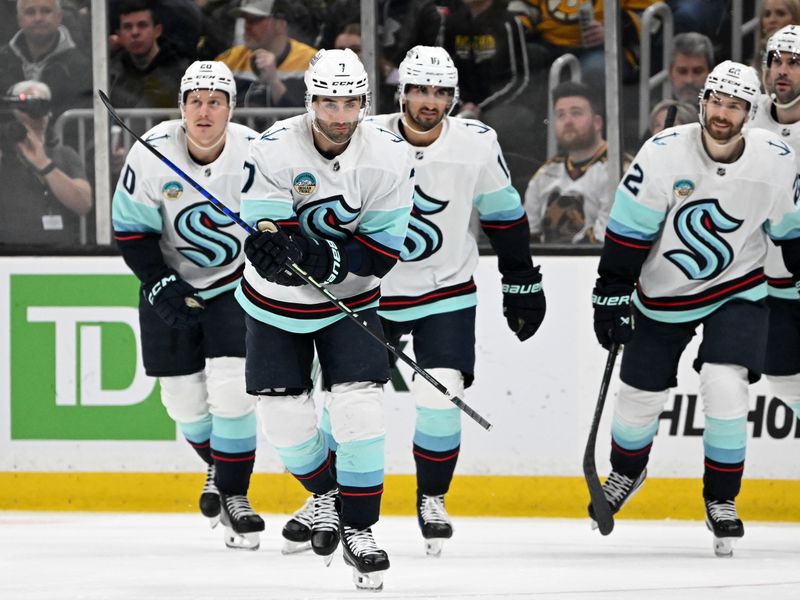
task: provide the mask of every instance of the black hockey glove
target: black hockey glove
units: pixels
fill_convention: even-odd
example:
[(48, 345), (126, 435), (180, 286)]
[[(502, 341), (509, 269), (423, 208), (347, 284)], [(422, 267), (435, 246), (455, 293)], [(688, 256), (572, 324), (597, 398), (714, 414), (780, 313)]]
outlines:
[(599, 278), (593, 291), (592, 302), (594, 310), (594, 329), (598, 341), (607, 351), (612, 343), (623, 344), (631, 340), (634, 326), (631, 308), (631, 295), (633, 291), (633, 286), (626, 284), (614, 284), (602, 285)]
[(143, 297), (150, 304), (161, 319), (169, 326), (178, 329), (187, 329), (199, 323), (205, 306), (204, 302), (195, 289), (178, 275), (174, 270), (168, 269), (157, 278), (143, 285), (142, 290)]
[(546, 301), (541, 282), (542, 278), (538, 267), (534, 267), (528, 272), (507, 272), (503, 274), (502, 281), (503, 303), (503, 312), (509, 327), (520, 341), (524, 341), (534, 335), (544, 320), (546, 309)]
[(284, 231), (280, 229), (274, 232), (265, 231), (250, 235), (245, 241), (244, 248), (245, 254), (253, 265), (258, 274), (266, 280), (284, 285), (292, 285), (291, 281), (295, 279), (299, 280), (298, 286), (304, 282), (287, 267), (288, 260), (296, 262), (300, 258), (299, 250), (291, 241), (289, 237)]

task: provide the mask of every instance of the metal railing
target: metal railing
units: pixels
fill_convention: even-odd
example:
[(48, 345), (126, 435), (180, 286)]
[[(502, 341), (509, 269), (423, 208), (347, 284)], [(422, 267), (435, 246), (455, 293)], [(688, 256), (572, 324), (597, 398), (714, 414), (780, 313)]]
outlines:
[(552, 90), (561, 82), (562, 73), (565, 68), (569, 69), (571, 80), (577, 82), (581, 81), (581, 68), (579, 60), (573, 54), (567, 53), (557, 58), (553, 63), (549, 71), (547, 101), (548, 110), (547, 143), (547, 159), (553, 158), (557, 150), (557, 144), (554, 125), (554, 110), (553, 103), (551, 99)]
[[(673, 48), (674, 28), (673, 14), (668, 5), (663, 2), (659, 2), (648, 7), (642, 14), (641, 22), (639, 96), (638, 134), (640, 138), (649, 128), (649, 118), (651, 91), (660, 86), (662, 90), (662, 98), (670, 98), (672, 93), (671, 83), (668, 77)], [(654, 28), (657, 19), (661, 20), (663, 33), (662, 56), (662, 69), (651, 76), (652, 44), (652, 35), (658, 30)]]
[[(75, 147), (85, 166), (92, 138), (90, 123), (94, 125), (94, 109), (70, 109), (61, 114), (53, 125), (53, 130), (60, 140), (64, 140), (65, 131), (74, 123), (76, 135)], [(305, 107), (290, 108), (238, 108), (234, 110), (233, 120), (255, 129), (268, 127), (278, 119), (304, 113)], [(135, 121), (135, 125), (132, 129), (143, 133), (162, 121), (180, 116), (179, 109), (117, 109), (117, 114), (128, 124)], [(103, 240), (111, 240), (111, 226), (110, 209), (98, 211), (96, 204), (94, 208), (95, 213), (96, 239), (100, 245), (104, 244)], [(95, 199), (111, 198), (110, 187), (113, 182), (100, 180), (96, 176), (93, 185)], [(88, 242), (86, 217), (80, 217), (80, 243), (85, 246)], [(108, 148), (99, 148), (98, 152), (102, 154), (104, 162), (110, 167), (110, 156)], [(125, 133), (123, 144), (126, 150), (130, 148), (134, 141), (130, 134)], [(108, 193), (104, 194), (97, 193), (101, 186), (105, 186)]]
[[(731, 11), (731, 50), (732, 60), (738, 62), (742, 61), (742, 53), (743, 37), (752, 32), (755, 34), (755, 38), (758, 39), (759, 16), (761, 8), (762, 0), (756, 0), (755, 5), (754, 16), (746, 22), (742, 24), (743, 14), (743, 0), (732, 0)], [(755, 51), (759, 50), (755, 47)]]

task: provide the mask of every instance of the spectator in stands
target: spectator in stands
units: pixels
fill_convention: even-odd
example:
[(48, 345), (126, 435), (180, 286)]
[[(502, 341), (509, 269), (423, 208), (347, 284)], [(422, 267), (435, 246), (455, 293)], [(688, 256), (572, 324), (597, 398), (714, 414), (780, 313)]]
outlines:
[(676, 109), (676, 114), (672, 126), (687, 124), (697, 122), (699, 118), (697, 103), (682, 102), (672, 99), (665, 99), (656, 104), (650, 113), (649, 121), (650, 125), (650, 133), (647, 137), (657, 134), (665, 129), (665, 121), (668, 110), (674, 106)]
[(507, 11), (505, 0), (463, 0), (453, 5), (445, 20), (443, 45), (451, 56), (458, 70), (462, 105), (458, 114), (463, 117), (480, 118), (481, 114), (498, 105), (510, 102), (524, 90), (529, 81), (528, 60), (524, 29), (521, 20)]
[(706, 78), (714, 65), (713, 44), (707, 36), (699, 33), (683, 33), (675, 36), (668, 74), (672, 89), (672, 95), (674, 99), (683, 102), (697, 103), (698, 95), (703, 87)]
[(235, 9), (232, 14), (245, 20), (244, 44), (232, 48), (215, 59), (225, 63), (234, 74), (237, 85), (237, 95), (245, 106), (299, 107), (305, 104), (305, 88), (303, 77), (310, 61), (316, 53), (315, 49), (288, 36), (288, 22), (293, 16), (291, 3), (287, 0), (244, 0), (239, 8)]
[(77, 153), (53, 138), (48, 128), (50, 122), (52, 97), (50, 88), (43, 82), (28, 80), (13, 84), (3, 102), (4, 113), (9, 117), (0, 126), (0, 188), (6, 190), (0, 203), (0, 243), (9, 244), (70, 246), (79, 243), (79, 227), (78, 216), (87, 214), (92, 206), (92, 191)]
[(568, 80), (556, 86), (552, 93), (556, 137), (561, 153), (546, 162), (529, 181), (524, 201), (533, 240), (538, 242), (575, 244), (580, 243), (599, 243), (603, 241), (606, 223), (612, 202), (609, 192), (607, 165), (607, 144), (602, 135), (604, 119), (595, 105), (596, 101), (588, 86)]
[(237, 19), (231, 13), (231, 0), (194, 0), (202, 12), (201, 33), (197, 46), (196, 60), (211, 61), (217, 56), (233, 46)]
[(127, 0), (119, 6), (119, 23), (118, 32), (121, 49), (112, 59), (109, 70), (109, 97), (113, 105), (120, 108), (173, 108), (179, 95), (179, 82), (189, 62), (178, 55), (170, 43), (162, 38), (162, 25), (148, 0)]
[(716, 39), (721, 31), (720, 27), (724, 23), (730, 25), (726, 17), (729, 12), (730, 0), (665, 0), (672, 12), (674, 29), (675, 34), (687, 32), (697, 32)]
[[(379, 106), (388, 107), (393, 105), (399, 81), (399, 75), (396, 67), (384, 56), (379, 59), (381, 83), (380, 89), (373, 92), (373, 104), (377, 95), (379, 98)], [(354, 23), (346, 26), (336, 37), (334, 44), (334, 49), (349, 49), (356, 53), (360, 59), (362, 51), (361, 40), (361, 29), (360, 24)]]
[(763, 55), (768, 40), (772, 34), (788, 24), (800, 24), (800, 0), (763, 0), (761, 6), (755, 56), (752, 63), (761, 77), (762, 69)]
[[(537, 59), (535, 67), (546, 68), (559, 56), (568, 53), (575, 55), (581, 63), (582, 79), (590, 88), (605, 90), (605, 78), (603, 10), (603, 0), (570, 1), (554, 2), (550, 0), (525, 0), (529, 6), (528, 15), (538, 37), (534, 46)], [(634, 80), (638, 69), (639, 37), (639, 20), (641, 12), (658, 0), (620, 0), (622, 23), (621, 35), (623, 48), (622, 75), (625, 81)], [(582, 16), (583, 7), (589, 7), (588, 13)]]
[(6, 90), (19, 81), (28, 80), (42, 81), (48, 85), (54, 99), (52, 109), (53, 119), (69, 108), (89, 105), (92, 97), (92, 70), (89, 58), (75, 44), (68, 30), (62, 24), (62, 13), (59, 0), (19, 0), (17, 4), (17, 19), (20, 29), (6, 46), (0, 47), (0, 90)]
[[(195, 0), (149, 0), (152, 9), (163, 30), (163, 39), (168, 39), (178, 55), (186, 59), (190, 62), (196, 60), (202, 27), (203, 14)], [(119, 21), (119, 7), (127, 0), (107, 0), (109, 29), (113, 30)], [(114, 50), (114, 38), (112, 34), (111, 46)]]

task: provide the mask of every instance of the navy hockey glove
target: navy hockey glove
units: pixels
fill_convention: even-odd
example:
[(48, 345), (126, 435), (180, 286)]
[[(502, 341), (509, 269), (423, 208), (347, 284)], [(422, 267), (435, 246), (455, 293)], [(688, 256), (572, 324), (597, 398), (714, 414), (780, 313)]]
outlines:
[(633, 286), (626, 284), (614, 284), (604, 285), (598, 280), (593, 291), (592, 302), (594, 310), (594, 325), (595, 333), (599, 343), (608, 351), (613, 343), (624, 344), (630, 340), (633, 334), (634, 324), (631, 309), (631, 295), (633, 291)]
[[(290, 260), (297, 262), (300, 256), (298, 248), (291, 241), (288, 235), (282, 229), (274, 232), (265, 231), (250, 235), (245, 241), (244, 248), (245, 254), (253, 265), (258, 274), (266, 280), (284, 285), (302, 285), (303, 281), (292, 272), (286, 264)], [(289, 283), (297, 279), (298, 283)]]
[(503, 274), (502, 281), (503, 303), (503, 312), (509, 327), (520, 341), (524, 341), (534, 335), (543, 321), (546, 310), (546, 301), (541, 282), (542, 278), (538, 267), (534, 267), (528, 272), (507, 272)]
[(143, 285), (142, 290), (143, 297), (150, 304), (161, 319), (169, 326), (178, 329), (187, 329), (199, 323), (202, 316), (205, 305), (201, 297), (197, 295), (197, 290), (180, 277), (174, 270), (168, 269), (161, 274), (161, 276)]

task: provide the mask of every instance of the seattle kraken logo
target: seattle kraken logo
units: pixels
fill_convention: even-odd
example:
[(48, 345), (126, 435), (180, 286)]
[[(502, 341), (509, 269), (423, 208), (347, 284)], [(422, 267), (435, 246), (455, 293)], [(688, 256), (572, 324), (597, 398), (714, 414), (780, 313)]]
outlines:
[(709, 280), (715, 278), (730, 265), (733, 259), (733, 249), (719, 234), (732, 232), (739, 228), (743, 221), (724, 213), (717, 199), (702, 199), (687, 204), (679, 210), (674, 219), (676, 233), (689, 251), (677, 250), (666, 252), (664, 256), (678, 266), (689, 279), (698, 280)]
[(300, 207), (298, 216), (302, 230), (320, 238), (347, 239), (352, 233), (343, 226), (353, 222), (359, 216), (359, 208), (349, 207), (341, 194), (307, 203)]
[(448, 205), (449, 201), (438, 200), (425, 194), (419, 186), (415, 186), (414, 203), (403, 248), (400, 255), (400, 260), (405, 262), (420, 261), (430, 256), (439, 250), (442, 244), (442, 237), (441, 230), (433, 223), (422, 216), (440, 213)]
[(220, 230), (224, 227), (230, 227), (234, 225), (230, 218), (225, 215), (208, 202), (202, 202), (183, 209), (177, 216), (175, 220), (175, 229), (179, 236), (191, 245), (177, 248), (184, 257), (200, 267), (219, 267), (231, 263), (239, 254), (241, 246), (239, 240), (231, 235)]

